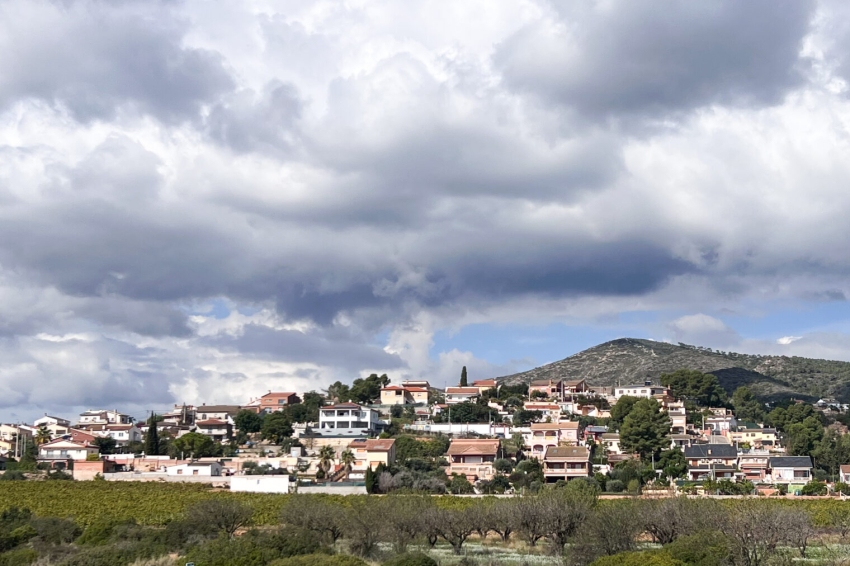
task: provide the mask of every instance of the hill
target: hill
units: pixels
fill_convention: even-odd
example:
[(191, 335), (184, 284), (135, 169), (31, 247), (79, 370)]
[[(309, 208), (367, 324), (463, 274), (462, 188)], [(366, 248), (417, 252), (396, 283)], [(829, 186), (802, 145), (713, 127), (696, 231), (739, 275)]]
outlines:
[(661, 374), (684, 368), (715, 374), (729, 394), (739, 385), (747, 385), (763, 398), (772, 399), (790, 396), (806, 399), (834, 397), (843, 402), (850, 400), (850, 362), (833, 361), (798, 357), (756, 355), (722, 352), (681, 343), (677, 345), (640, 339), (622, 338), (601, 344), (559, 361), (524, 372), (502, 377), (496, 379), (511, 384), (527, 382), (538, 379), (586, 379), (590, 385), (611, 386), (616, 384), (641, 383), (648, 378), (657, 381)]

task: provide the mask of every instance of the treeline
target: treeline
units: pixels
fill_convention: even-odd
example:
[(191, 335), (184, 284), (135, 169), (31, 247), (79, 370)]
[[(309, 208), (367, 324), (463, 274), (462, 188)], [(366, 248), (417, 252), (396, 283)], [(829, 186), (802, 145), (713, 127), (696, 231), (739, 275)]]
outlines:
[[(630, 564), (722, 566), (756, 566), (777, 559), (787, 563), (808, 559), (814, 543), (823, 549), (824, 535), (843, 543), (850, 530), (850, 509), (845, 505), (808, 506), (786, 501), (756, 499), (729, 501), (684, 498), (600, 500), (586, 482), (573, 482), (561, 487), (547, 487), (535, 496), (504, 498), (439, 498), (405, 495), (383, 497), (294, 495), (286, 498), (273, 524), (254, 526), (255, 514), (250, 504), (226, 498), (202, 500), (187, 507), (184, 513), (161, 526), (142, 526), (134, 520), (111, 518), (106, 514), (84, 526), (68, 518), (38, 517), (25, 508), (11, 507), (0, 514), (0, 566), (52, 565), (71, 566), (174, 565), (192, 561), (198, 566), (279, 566), (316, 565), (364, 566), (366, 560), (394, 566), (436, 566), (434, 547), (448, 548), (456, 555), (465, 554), (470, 541), (509, 547), (520, 553), (552, 556), (566, 566)], [(468, 556), (464, 563), (475, 564)]]

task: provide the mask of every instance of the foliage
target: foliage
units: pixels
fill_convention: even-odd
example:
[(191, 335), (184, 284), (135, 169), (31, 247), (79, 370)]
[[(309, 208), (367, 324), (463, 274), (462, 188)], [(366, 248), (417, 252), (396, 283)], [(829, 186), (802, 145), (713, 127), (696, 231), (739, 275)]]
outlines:
[(659, 469), (663, 470), (665, 476), (669, 478), (676, 478), (685, 477), (687, 470), (687, 462), (681, 449), (677, 448), (662, 451), (656, 466)]
[(30, 548), (21, 548), (0, 554), (0, 566), (28, 566), (36, 561), (38, 555), (36, 551)]
[(513, 413), (512, 422), (515, 426), (526, 426), (534, 422), (539, 422), (543, 416), (542, 412), (538, 410), (533, 410), (519, 409)]
[(322, 549), (320, 543), (313, 537), (307, 536), (301, 531), (283, 529), (276, 532), (262, 532), (252, 531), (242, 536), (234, 538), (223, 536), (193, 547), (186, 553), (186, 561), (195, 563), (201, 566), (263, 566), (277, 559), (300, 555), (313, 554)]
[(680, 536), (663, 548), (671, 556), (689, 565), (698, 566), (722, 566), (730, 562), (730, 552), (729, 543), (723, 535), (716, 531), (705, 530), (690, 535)]
[(268, 440), (275, 444), (280, 445), (287, 439), (291, 437), (294, 431), (292, 424), (288, 417), (283, 412), (274, 412), (265, 417), (261, 426), (262, 438)]
[(739, 422), (744, 421), (754, 422), (758, 423), (764, 421), (765, 415), (764, 404), (757, 399), (749, 387), (741, 386), (734, 391), (731, 401), (734, 408), (735, 415)]
[(623, 421), (620, 433), (620, 443), (624, 450), (638, 454), (644, 459), (653, 454), (657, 455), (670, 444), (667, 438), (670, 428), (670, 420), (666, 413), (662, 412), (660, 405), (655, 399), (640, 399)]
[(152, 414), (150, 418), (150, 423), (145, 438), (145, 455), (160, 455), (160, 442), (158, 432), (158, 421), (156, 418), (156, 414)]
[(444, 418), (453, 422), (467, 423), (488, 422), (492, 419), (501, 420), (496, 409), (491, 408), (485, 405), (469, 402), (463, 402), (449, 406), (448, 411), (444, 411)]
[(251, 507), (237, 501), (228, 501), (220, 499), (211, 499), (193, 504), (186, 511), (187, 520), (200, 524), (211, 526), (232, 538), (237, 530), (247, 525), (251, 521), (253, 514)]
[(190, 432), (180, 437), (175, 439), (171, 443), (169, 450), (171, 456), (176, 457), (201, 458), (215, 455), (217, 450), (214, 441), (207, 436), (196, 432)]
[(467, 494), (473, 493), (474, 489), (472, 485), (465, 476), (457, 474), (453, 474), (447, 485), (449, 492), (456, 495)]
[(92, 442), (98, 449), (101, 454), (111, 454), (115, 453), (117, 444), (115, 439), (109, 436), (103, 437), (98, 437)]
[(674, 558), (668, 553), (664, 551), (652, 550), (654, 551), (625, 552), (610, 556), (604, 556), (592, 562), (590, 566), (685, 566), (686, 563)]
[(611, 409), (611, 418), (610, 423), (612, 430), (619, 430), (623, 423), (626, 417), (630, 413), (634, 406), (641, 398), (625, 395), (620, 397)]
[(425, 554), (418, 552), (413, 553), (399, 554), (392, 558), (382, 563), (382, 566), (438, 566), (437, 562)]
[(494, 470), (500, 473), (507, 474), (512, 473), (514, 466), (513, 462), (509, 459), (505, 458), (500, 458), (493, 461), (493, 466)]
[(814, 415), (806, 418), (801, 422), (796, 422), (786, 425), (786, 451), (788, 455), (807, 455), (811, 454), (815, 447), (822, 439), (824, 435), (824, 430), (820, 421)]
[(805, 485), (801, 490), (801, 494), (805, 496), (822, 496), (827, 494), (828, 490), (827, 486), (825, 483), (812, 480)]
[(368, 566), (368, 563), (357, 557), (345, 555), (309, 554), (311, 555), (294, 556), (294, 557), (278, 559), (270, 563), (269, 566)]
[(460, 388), (461, 387), (467, 387), (468, 385), (468, 381), (467, 370), (466, 366), (463, 366), (461, 371), (461, 375), (459, 383)]
[(17, 481), (26, 480), (26, 476), (22, 471), (18, 470), (8, 470), (0, 475), (0, 480), (9, 481)]
[(667, 373), (660, 376), (660, 383), (670, 389), (672, 394), (679, 399), (685, 399), (704, 407), (714, 407), (721, 406), (727, 402), (727, 394), (720, 385), (717, 377), (711, 374), (705, 374), (699, 371), (686, 369), (681, 369), (671, 373)]
[(234, 423), (236, 427), (240, 432), (244, 432), (250, 434), (260, 432), (263, 426), (264, 416), (247, 409), (243, 409), (238, 412), (234, 418)]
[(404, 464), (411, 458), (436, 458), (445, 455), (450, 445), (450, 440), (445, 435), (438, 435), (428, 440), (420, 440), (410, 435), (405, 434), (395, 438), (396, 459), (399, 463)]
[(376, 374), (372, 374), (368, 377), (355, 379), (352, 384), (349, 391), (349, 400), (363, 404), (368, 404), (380, 398), (380, 392), (381, 388), (389, 384), (390, 380), (386, 374), (379, 376)]
[(766, 417), (766, 423), (782, 432), (786, 432), (789, 426), (798, 423), (802, 423), (808, 418), (813, 417), (818, 421), (820, 417), (811, 405), (806, 403), (794, 403), (786, 407), (780, 406), (773, 409)]

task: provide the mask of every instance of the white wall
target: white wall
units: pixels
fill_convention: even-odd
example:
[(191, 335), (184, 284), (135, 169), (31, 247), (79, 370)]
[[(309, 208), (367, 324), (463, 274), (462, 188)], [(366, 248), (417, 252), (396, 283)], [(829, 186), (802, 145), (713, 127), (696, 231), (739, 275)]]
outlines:
[(289, 476), (285, 475), (276, 475), (274, 476), (233, 476), (230, 483), (232, 491), (267, 493), (289, 493)]

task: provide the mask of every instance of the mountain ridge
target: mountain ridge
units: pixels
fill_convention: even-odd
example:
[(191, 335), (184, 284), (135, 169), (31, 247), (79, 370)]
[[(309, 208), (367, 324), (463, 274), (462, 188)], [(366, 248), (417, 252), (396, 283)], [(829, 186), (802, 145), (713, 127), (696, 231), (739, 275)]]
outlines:
[(661, 374), (683, 369), (692, 369), (716, 375), (724, 388), (731, 394), (738, 386), (747, 385), (758, 395), (768, 400), (786, 397), (793, 397), (808, 400), (824, 397), (834, 397), (843, 402), (850, 400), (850, 362), (786, 356), (747, 354), (720, 351), (681, 343), (677, 344), (634, 338), (619, 338), (587, 349), (561, 360), (522, 372), (495, 378), (506, 384), (526, 383), (538, 379), (586, 379), (591, 386), (612, 386), (618, 384), (641, 383), (648, 378), (656, 382)]

